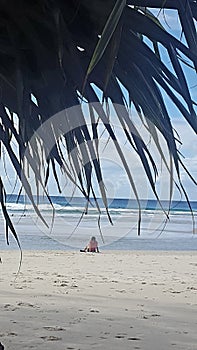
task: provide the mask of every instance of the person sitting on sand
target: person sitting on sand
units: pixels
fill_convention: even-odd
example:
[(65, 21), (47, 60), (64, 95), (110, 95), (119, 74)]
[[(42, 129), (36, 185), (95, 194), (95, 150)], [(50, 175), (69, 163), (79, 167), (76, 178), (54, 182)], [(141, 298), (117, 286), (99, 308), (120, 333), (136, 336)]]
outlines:
[(84, 252), (97, 252), (99, 253), (98, 243), (95, 237), (93, 236), (92, 236), (87, 246), (85, 247)]

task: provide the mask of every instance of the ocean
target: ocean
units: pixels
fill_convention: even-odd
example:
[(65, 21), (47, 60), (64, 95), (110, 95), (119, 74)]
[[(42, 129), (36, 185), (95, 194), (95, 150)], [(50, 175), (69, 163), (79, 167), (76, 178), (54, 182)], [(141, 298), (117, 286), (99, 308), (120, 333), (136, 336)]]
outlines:
[[(197, 250), (197, 231), (194, 226), (194, 222), (197, 218), (197, 202), (192, 200), (191, 204), (193, 215), (186, 201), (172, 201), (169, 209), (169, 201), (163, 201), (159, 203), (155, 200), (140, 200), (142, 216), (140, 228), (140, 236), (138, 236), (139, 220), (139, 212), (136, 200), (126, 199), (108, 199), (109, 218), (107, 214), (101, 199), (97, 199), (100, 209), (100, 214), (93, 199), (90, 202), (86, 211), (83, 210), (87, 203), (85, 199), (80, 197), (68, 198), (60, 196), (51, 196), (52, 203), (45, 197), (34, 198), (39, 202), (38, 206), (43, 219), (39, 219), (32, 206), (22, 194), (18, 200), (18, 196), (13, 194), (7, 196), (7, 209), (18, 235), (22, 249), (33, 250), (78, 250), (84, 247), (92, 235), (96, 236), (101, 250)], [(6, 243), (5, 236), (4, 220), (1, 212), (0, 221), (0, 250), (7, 250), (18, 249), (16, 242), (10, 232), (9, 239), (9, 247)], [(169, 218), (166, 217), (169, 210)]]

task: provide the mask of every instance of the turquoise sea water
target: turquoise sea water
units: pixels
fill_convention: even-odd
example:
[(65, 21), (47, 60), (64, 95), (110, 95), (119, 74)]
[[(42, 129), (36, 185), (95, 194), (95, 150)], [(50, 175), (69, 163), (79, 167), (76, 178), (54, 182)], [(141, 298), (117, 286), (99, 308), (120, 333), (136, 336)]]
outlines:
[[(139, 215), (138, 206), (135, 200), (119, 199), (109, 199), (109, 214), (113, 224), (111, 224), (101, 199), (97, 199), (101, 209), (100, 216), (93, 200), (91, 201), (85, 214), (84, 209), (86, 202), (83, 198), (76, 198), (70, 199), (59, 196), (52, 196), (52, 206), (46, 198), (39, 198), (39, 208), (42, 216), (48, 225), (49, 228), (38, 219), (32, 206), (21, 196), (17, 202), (17, 195), (9, 195), (7, 198), (7, 208), (11, 217), (19, 237), (22, 249), (43, 250), (65, 250), (72, 249), (77, 250), (84, 247), (91, 236), (95, 235), (98, 239), (101, 250), (114, 250), (118, 249), (125, 250), (197, 250), (197, 234), (192, 234), (194, 228), (193, 224), (197, 217), (197, 202), (191, 202), (191, 206), (193, 211), (193, 218), (187, 202), (183, 201), (173, 201), (170, 206), (170, 219), (167, 221), (164, 211), (168, 212), (169, 204), (167, 201), (162, 201), (161, 205), (155, 200), (141, 200), (141, 206), (142, 210), (141, 233), (138, 238), (138, 223)], [(0, 249), (18, 249), (15, 241), (10, 234), (10, 245), (6, 246), (4, 231), (4, 221), (1, 215), (0, 224)], [(55, 209), (55, 218), (53, 209)]]

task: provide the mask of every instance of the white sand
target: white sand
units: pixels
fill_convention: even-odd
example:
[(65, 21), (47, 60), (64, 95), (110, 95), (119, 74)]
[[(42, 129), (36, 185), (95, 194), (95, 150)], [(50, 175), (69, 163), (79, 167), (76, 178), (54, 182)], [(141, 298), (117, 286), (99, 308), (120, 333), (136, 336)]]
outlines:
[(2, 259), (0, 266), (0, 340), (4, 345), (6, 350), (45, 349), (74, 349), (78, 350), (101, 349), (110, 349), (124, 350), (129, 349), (158, 350), (178, 349), (189, 350), (197, 350), (197, 252), (122, 252), (106, 252), (99, 254), (89, 254), (74, 252), (62, 252), (24, 251), (23, 263), (20, 274), (14, 282), (19, 260), (19, 251), (1, 251), (0, 255)]

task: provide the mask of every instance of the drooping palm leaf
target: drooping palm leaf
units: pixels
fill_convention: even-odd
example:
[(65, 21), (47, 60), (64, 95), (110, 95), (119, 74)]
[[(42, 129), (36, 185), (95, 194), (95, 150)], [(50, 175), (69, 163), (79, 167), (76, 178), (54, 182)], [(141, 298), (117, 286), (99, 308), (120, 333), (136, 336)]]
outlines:
[[(126, 158), (120, 147), (120, 142), (113, 128), (113, 120), (102, 103), (109, 101), (114, 106), (114, 110), (127, 139), (139, 158), (155, 195), (159, 199), (155, 185), (157, 174), (157, 165), (154, 158), (131, 118), (128, 109), (128, 104), (133, 104), (140, 118), (142, 118), (162, 158), (164, 157), (157, 135), (157, 131), (163, 136), (170, 154), (170, 164), (164, 163), (171, 174), (170, 197), (172, 196), (173, 166), (176, 170), (180, 188), (183, 188), (179, 168), (182, 161), (178, 152), (173, 127), (173, 121), (164, 99), (162, 91), (166, 93), (194, 131), (197, 132), (197, 119), (192, 98), (183, 67), (183, 62), (188, 60), (190, 66), (196, 67), (197, 57), (197, 41), (194, 20), (197, 16), (197, 3), (193, 0), (163, 0), (157, 1), (129, 0), (125, 1), (105, 0), (74, 0), (68, 1), (58, 0), (10, 1), (0, 3), (1, 22), (0, 27), (0, 82), (1, 86), (0, 129), (0, 140), (12, 163), (18, 176), (38, 215), (41, 215), (33, 197), (28, 174), (33, 173), (39, 197), (39, 187), (47, 194), (47, 185), (51, 166), (58, 188), (60, 189), (56, 167), (59, 166), (67, 177), (79, 188), (87, 200), (87, 208), (91, 197), (95, 198), (95, 205), (99, 207), (94, 193), (92, 178), (96, 176), (103, 202), (108, 213), (108, 204), (101, 163), (99, 157), (99, 137), (98, 120), (102, 122), (113, 143), (129, 179), (132, 189), (140, 207), (140, 199)], [(172, 9), (177, 11), (185, 38), (185, 42), (181, 42), (166, 31), (151, 11), (151, 8)], [(82, 98), (89, 104), (91, 128), (87, 125), (87, 119), (81, 105)], [(67, 149), (68, 162), (61, 151), (62, 144)], [(170, 65), (163, 59), (162, 50), (167, 52)], [(13, 148), (12, 140), (18, 144), (17, 155)], [(13, 121), (13, 113), (17, 115), (18, 128)], [(5, 219), (13, 234), (7, 215), (4, 209)], [(103, 92), (103, 96), (98, 97), (96, 86)], [(151, 48), (147, 39), (154, 44)], [(125, 100), (128, 93), (129, 102)]]

